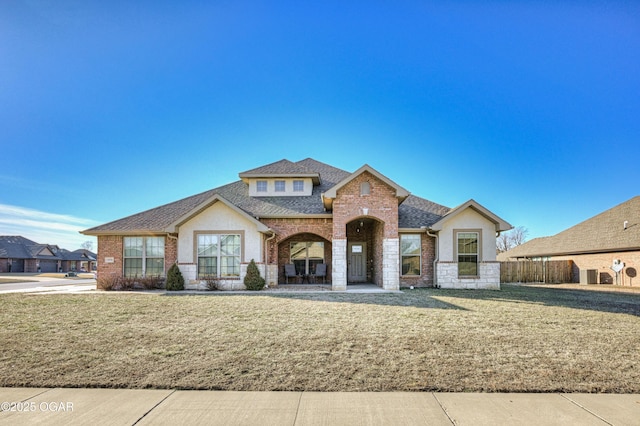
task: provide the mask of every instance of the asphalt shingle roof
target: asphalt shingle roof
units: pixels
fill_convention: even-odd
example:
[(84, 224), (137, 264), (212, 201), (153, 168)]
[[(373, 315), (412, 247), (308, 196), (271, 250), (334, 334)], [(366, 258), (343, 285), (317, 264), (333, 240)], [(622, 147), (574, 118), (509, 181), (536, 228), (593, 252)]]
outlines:
[(62, 257), (55, 255), (43, 254), (43, 249), (48, 249), (53, 253), (56, 247), (46, 244), (40, 244), (21, 236), (0, 236), (0, 258), (23, 259), (59, 259)]
[[(242, 174), (303, 174), (316, 173), (320, 175), (320, 185), (314, 185), (311, 196), (285, 197), (249, 197), (248, 184), (241, 180), (161, 206), (83, 231), (85, 234), (102, 233), (161, 232), (179, 218), (187, 214), (206, 201), (217, 195), (221, 197), (253, 217), (281, 217), (307, 215), (327, 214), (323, 205), (321, 195), (351, 174), (351, 173), (308, 158), (295, 163), (284, 160), (241, 173)], [(428, 226), (437, 221), (450, 209), (419, 197), (410, 195), (399, 207), (399, 227), (404, 228), (417, 228), (421, 226)]]
[(22, 259), (31, 258), (31, 254), (28, 247), (38, 244), (37, 243), (21, 236), (0, 236), (0, 258), (9, 258)]
[(288, 160), (284, 159), (279, 161), (240, 173), (240, 175), (269, 175), (280, 176), (308, 174), (318, 173), (317, 171), (309, 169), (302, 164), (298, 163), (294, 163)]
[(500, 255), (499, 258), (534, 257), (541, 257), (553, 255), (610, 252), (634, 250), (640, 250), (640, 195), (631, 199), (561, 232), (553, 236), (534, 239)]

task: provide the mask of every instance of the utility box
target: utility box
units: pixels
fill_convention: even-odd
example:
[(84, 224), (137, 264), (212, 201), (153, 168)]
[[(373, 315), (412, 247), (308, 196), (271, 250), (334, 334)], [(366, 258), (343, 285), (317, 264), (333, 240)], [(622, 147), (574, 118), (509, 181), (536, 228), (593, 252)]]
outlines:
[(580, 284), (596, 284), (598, 283), (597, 276), (597, 270), (593, 269), (581, 269), (580, 272)]

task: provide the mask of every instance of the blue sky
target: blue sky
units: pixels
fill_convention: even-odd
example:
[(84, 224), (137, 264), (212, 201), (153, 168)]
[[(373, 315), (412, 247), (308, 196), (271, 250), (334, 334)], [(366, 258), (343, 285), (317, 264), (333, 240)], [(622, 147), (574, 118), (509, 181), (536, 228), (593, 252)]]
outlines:
[(154, 1), (12, 0), (0, 2), (0, 235), (16, 234), (73, 249), (89, 238), (75, 232), (237, 180), (237, 173), (284, 158), (295, 161), (310, 157), (353, 172), (365, 162), (418, 196), (452, 207), (473, 198), (514, 225), (527, 227), (530, 238), (554, 234), (640, 193), (640, 3), (607, 1), (464, 1), (368, 2)]

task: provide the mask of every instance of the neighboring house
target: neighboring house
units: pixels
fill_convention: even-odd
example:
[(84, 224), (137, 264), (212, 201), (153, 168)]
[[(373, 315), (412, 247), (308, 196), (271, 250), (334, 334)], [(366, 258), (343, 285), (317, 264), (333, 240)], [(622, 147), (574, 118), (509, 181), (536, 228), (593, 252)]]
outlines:
[(326, 281), (331, 283), (334, 290), (345, 290), (350, 283), (373, 283), (385, 289), (395, 290), (402, 286), (437, 286), (453, 288), (499, 288), (499, 264), (496, 260), (495, 233), (510, 229), (510, 225), (473, 200), (451, 209), (410, 194), (407, 190), (367, 165), (351, 173), (311, 159), (296, 162), (283, 160), (241, 173), (238, 181), (162, 206), (83, 231), (85, 235), (98, 236), (99, 275), (134, 276), (164, 275), (172, 264), (177, 263), (189, 288), (203, 288), (203, 277), (219, 276), (225, 289), (241, 289), (247, 265), (254, 258), (270, 287), (286, 282), (285, 264), (294, 264), (297, 276), (292, 280), (300, 283), (312, 281), (318, 264), (326, 264)]
[(76, 262), (75, 266), (75, 270), (90, 272), (97, 270), (97, 254), (89, 250), (85, 249), (77, 249), (72, 252)]
[(573, 260), (573, 282), (608, 284), (633, 285), (640, 285), (637, 275), (640, 265), (640, 195), (559, 233), (553, 236), (534, 239), (499, 255), (498, 260), (534, 259), (539, 260)]
[(96, 264), (96, 255), (89, 251), (81, 250), (77, 250), (73, 252), (60, 248), (56, 245), (40, 244), (21, 236), (0, 236), (0, 273), (10, 273), (25, 272), (29, 273), (46, 272), (57, 272), (80, 271), (84, 263), (89, 268), (95, 268)]
[(86, 249), (79, 249), (72, 252), (64, 249), (60, 249), (55, 246), (57, 250), (56, 254), (61, 258), (59, 269), (62, 272), (67, 272), (71, 271), (78, 272), (89, 272), (97, 270), (97, 255)]

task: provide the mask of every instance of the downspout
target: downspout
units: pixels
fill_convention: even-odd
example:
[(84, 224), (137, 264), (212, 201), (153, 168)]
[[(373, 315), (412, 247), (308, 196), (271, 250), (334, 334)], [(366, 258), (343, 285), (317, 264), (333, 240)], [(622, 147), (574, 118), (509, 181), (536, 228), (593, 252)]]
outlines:
[(434, 288), (439, 288), (438, 284), (437, 283), (437, 264), (439, 260), (439, 253), (438, 238), (438, 234), (431, 234), (427, 228), (426, 233), (427, 235), (434, 238), (435, 240), (435, 258), (433, 262), (434, 285)]
[(268, 288), (269, 284), (268, 277), (268, 264), (269, 266), (268, 257), (269, 253), (268, 246), (269, 241), (276, 237), (276, 234), (272, 229), (267, 230), (273, 234), (265, 240), (265, 277), (266, 287)]

